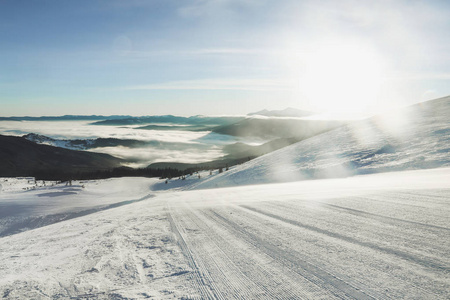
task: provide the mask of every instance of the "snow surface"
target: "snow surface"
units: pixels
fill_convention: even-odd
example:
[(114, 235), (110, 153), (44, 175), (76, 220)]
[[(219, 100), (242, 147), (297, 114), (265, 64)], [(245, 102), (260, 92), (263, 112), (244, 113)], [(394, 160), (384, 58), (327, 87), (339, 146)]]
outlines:
[[(152, 192), (154, 196), (134, 203), (93, 213), (43, 227), (0, 238), (0, 294), (6, 299), (141, 299), (153, 297), (157, 299), (331, 299), (448, 299), (450, 295), (450, 234), (450, 168), (438, 169), (385, 173), (344, 178), (189, 191)], [(84, 187), (91, 192), (78, 191), (86, 203), (97, 203), (99, 195), (106, 193), (117, 202), (141, 198), (155, 184), (155, 180), (135, 178), (90, 182)], [(56, 197), (63, 208), (76, 198), (67, 194)], [(52, 192), (32, 190), (6, 194), (22, 195)], [(52, 211), (61, 211), (57, 202), (48, 202)]]
[[(92, 181), (73, 181), (70, 186), (67, 182), (62, 183), (39, 181), (35, 182), (33, 178), (23, 178), (19, 179), (9, 178), (0, 178), (0, 183), (3, 187), (0, 191), (0, 237), (26, 230), (51, 224), (55, 222), (69, 219), (113, 207), (118, 206), (145, 199), (151, 196), (148, 185), (149, 179), (143, 178), (129, 178)], [(150, 179), (151, 183), (156, 181), (156, 179)]]
[(416, 169), (424, 169), (450, 166), (450, 96), (384, 115), (353, 123), (345, 126), (311, 138), (260, 157), (242, 165), (232, 168), (228, 171), (192, 184), (191, 188), (211, 188), (242, 185), (281, 182), (286, 182), (310, 179), (345, 177), (360, 174), (365, 174)]

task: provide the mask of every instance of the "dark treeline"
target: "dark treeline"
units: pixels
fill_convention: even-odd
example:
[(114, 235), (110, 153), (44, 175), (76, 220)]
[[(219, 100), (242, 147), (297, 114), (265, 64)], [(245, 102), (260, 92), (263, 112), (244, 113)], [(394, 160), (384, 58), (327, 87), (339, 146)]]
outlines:
[(124, 177), (157, 177), (162, 179), (180, 177), (190, 174), (191, 175), (199, 171), (212, 170), (219, 170), (219, 173), (224, 170), (228, 170), (230, 166), (241, 164), (253, 158), (248, 157), (239, 159), (213, 161), (208, 163), (192, 164), (181, 164), (184, 166), (165, 166), (138, 168), (120, 167), (109, 169), (94, 169), (85, 170), (78, 168), (73, 168), (57, 169), (53, 168), (23, 171), (15, 171), (0, 170), (0, 177), (33, 177), (37, 180), (64, 181), (73, 180), (87, 180), (102, 179)]
[(178, 177), (189, 174), (192, 174), (205, 169), (201, 168), (191, 168), (184, 170), (180, 170), (173, 168), (135, 168), (121, 167), (108, 170), (82, 171), (73, 171), (51, 170), (39, 170), (27, 175), (34, 177), (38, 180), (66, 181), (69, 180), (86, 180), (101, 179), (123, 177), (150, 177), (167, 178)]

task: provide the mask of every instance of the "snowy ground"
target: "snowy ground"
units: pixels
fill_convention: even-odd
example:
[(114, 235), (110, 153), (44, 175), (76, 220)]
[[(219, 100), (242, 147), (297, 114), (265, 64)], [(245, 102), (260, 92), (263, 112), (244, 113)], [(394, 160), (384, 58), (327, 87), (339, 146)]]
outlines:
[[(450, 168), (428, 170), (385, 173), (344, 178), (193, 191), (149, 191), (155, 187), (155, 179), (118, 179), (88, 183), (75, 194), (61, 194), (57, 197), (40, 197), (54, 213), (78, 207), (95, 206), (146, 198), (141, 201), (99, 211), (39, 228), (0, 238), (0, 296), (6, 299), (140, 299), (148, 298), (165, 299), (325, 299), (333, 298), (374, 299), (448, 299), (450, 295), (450, 220)], [(9, 195), (35, 195), (22, 202), (33, 202), (39, 194), (64, 192), (65, 187), (43, 190), (2, 192), (0, 201), (4, 206)], [(34, 207), (33, 211), (38, 214), (40, 208)]]
[(40, 181), (35, 182), (33, 178), (0, 178), (0, 183), (2, 187), (0, 191), (0, 237), (39, 227), (80, 216), (146, 199), (152, 196), (148, 186), (149, 182), (156, 182), (156, 179), (132, 178), (113, 179), (93, 181), (71, 181), (72, 184)]

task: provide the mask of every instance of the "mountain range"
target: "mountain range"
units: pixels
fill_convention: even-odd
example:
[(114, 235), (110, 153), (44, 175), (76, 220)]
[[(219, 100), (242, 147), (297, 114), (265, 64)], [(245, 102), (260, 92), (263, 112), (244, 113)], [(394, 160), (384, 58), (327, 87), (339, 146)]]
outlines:
[(245, 117), (219, 117), (197, 116), (185, 117), (170, 115), (161, 115), (159, 116), (152, 116), (132, 117), (113, 119), (109, 119), (98, 121), (91, 124), (96, 125), (110, 125), (114, 126), (133, 125), (143, 125), (157, 123), (169, 124), (190, 125), (203, 125), (208, 127), (213, 126), (225, 125), (234, 123), (240, 121)]
[(84, 172), (110, 169), (120, 167), (122, 160), (111, 155), (82, 151), (78, 151), (57, 147), (47, 145), (37, 144), (22, 137), (0, 135), (0, 176), (8, 177), (19, 176), (32, 176), (36, 173), (41, 172), (51, 172), (52, 170), (60, 172)]
[[(412, 166), (434, 167), (448, 164), (448, 139), (450, 132), (448, 127), (449, 101), (448, 97), (415, 105), (384, 116), (378, 116), (358, 122), (348, 123), (333, 121), (305, 120), (290, 118), (233, 118), (227, 117), (213, 118), (198, 116), (188, 118), (169, 116), (160, 116), (112, 120), (104, 120), (111, 123), (136, 121), (144, 123), (152, 120), (161, 119), (173, 121), (178, 118), (189, 119), (191, 123), (226, 123), (238, 120), (234, 123), (216, 127), (211, 132), (242, 137), (258, 137), (269, 141), (257, 147), (240, 142), (222, 146), (225, 154), (222, 158), (207, 162), (195, 164), (190, 164), (175, 162), (155, 162), (149, 165), (150, 168), (202, 169), (217, 168), (239, 164), (258, 157), (256, 163), (263, 159), (265, 163), (248, 172), (260, 174), (252, 177), (256, 180), (281, 180), (301, 178), (311, 178), (333, 176), (342, 176), (375, 172), (374, 170), (387, 170), (406, 169)], [(161, 148), (161, 142), (110, 138), (62, 140), (32, 133), (21, 138), (6, 136), (1, 136), (0, 168), (3, 176), (22, 176), (29, 175), (35, 171), (54, 169), (74, 171), (117, 168), (124, 161), (109, 155), (78, 151), (104, 147), (115, 147), (120, 146), (133, 148), (157, 146)], [(241, 166), (224, 175), (233, 182), (241, 182), (234, 174)], [(277, 171), (272, 175), (276, 162), (281, 165), (287, 161), (291, 167)], [(418, 151), (423, 153), (426, 145), (430, 153), (412, 156)], [(273, 159), (262, 156), (273, 151)], [(335, 158), (339, 158), (340, 163), (327, 163)], [(164, 148), (177, 146), (167, 144)], [(263, 167), (268, 162), (274, 165)], [(381, 166), (374, 167), (375, 162)], [(422, 148), (416, 145), (421, 142)], [(292, 165), (297, 166), (294, 172)]]

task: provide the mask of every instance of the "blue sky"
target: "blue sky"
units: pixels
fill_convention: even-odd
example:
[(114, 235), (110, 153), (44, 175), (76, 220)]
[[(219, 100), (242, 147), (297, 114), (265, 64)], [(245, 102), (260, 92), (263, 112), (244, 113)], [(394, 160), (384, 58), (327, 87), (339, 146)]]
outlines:
[(302, 109), (347, 112), (371, 111), (450, 95), (450, 1), (390, 1), (198, 0), (175, 1), (169, 0), (42, 1), (0, 0), (0, 91), (1, 115), (123, 114), (140, 115), (165, 114), (189, 115), (204, 114), (243, 114), (265, 108), (280, 109), (290, 106)]

